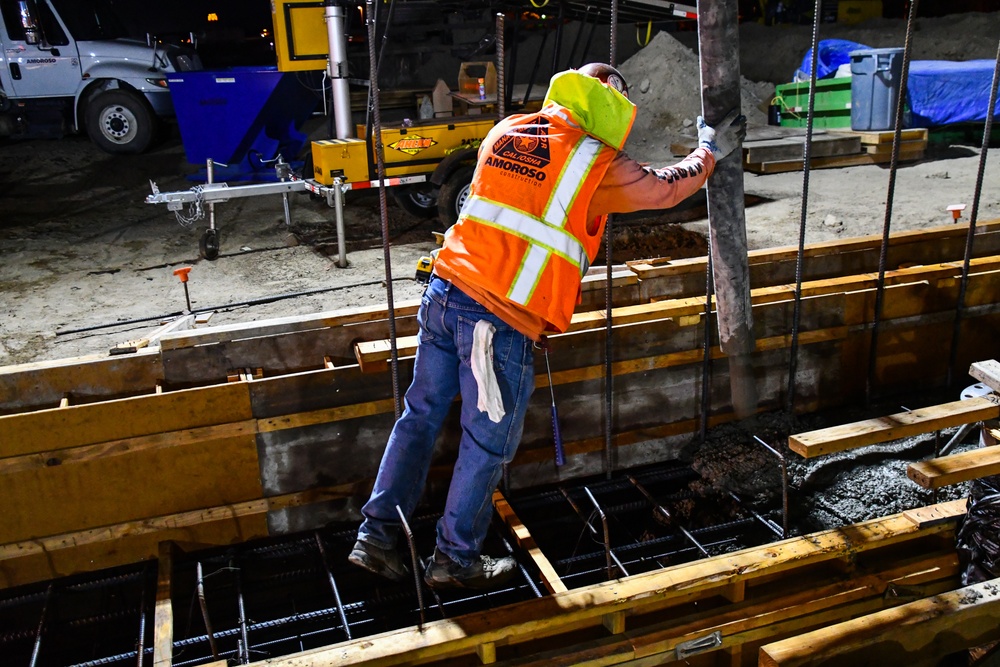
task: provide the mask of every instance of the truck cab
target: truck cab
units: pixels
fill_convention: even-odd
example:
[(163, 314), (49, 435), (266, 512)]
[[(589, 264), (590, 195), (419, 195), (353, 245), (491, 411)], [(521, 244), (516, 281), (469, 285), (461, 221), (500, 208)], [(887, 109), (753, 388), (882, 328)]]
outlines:
[(65, 127), (75, 132), (85, 130), (97, 146), (110, 153), (141, 153), (155, 140), (160, 120), (174, 115), (167, 79), (167, 73), (203, 69), (194, 49), (130, 39), (108, 0), (0, 0), (0, 135), (23, 136), (60, 136)]

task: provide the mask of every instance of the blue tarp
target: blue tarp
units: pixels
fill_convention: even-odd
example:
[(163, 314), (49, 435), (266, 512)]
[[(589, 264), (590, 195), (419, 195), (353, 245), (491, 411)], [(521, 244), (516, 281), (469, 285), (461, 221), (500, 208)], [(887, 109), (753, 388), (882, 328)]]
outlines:
[[(907, 86), (907, 101), (910, 111), (909, 127), (932, 127), (957, 123), (985, 121), (989, 99), (995, 62), (990, 60), (948, 61), (915, 60), (910, 62)], [(824, 78), (833, 75), (840, 65), (850, 62), (850, 51), (872, 49), (865, 45), (844, 40), (820, 40), (818, 47), (817, 78)], [(794, 78), (798, 80), (809, 77), (812, 53), (810, 48)], [(994, 111), (994, 117), (1000, 119), (1000, 99)]]
[[(821, 40), (818, 44), (817, 71), (817, 78), (824, 78), (835, 74), (840, 65), (851, 62), (848, 54), (852, 51), (870, 49), (871, 47), (858, 43), (846, 40), (834, 39)], [(806, 52), (799, 69), (796, 71), (794, 81), (809, 80), (811, 73), (812, 47)]]
[[(986, 120), (995, 62), (990, 60), (973, 60), (964, 62), (944, 61), (912, 61), (909, 68), (908, 85), (908, 101), (912, 116), (911, 127), (928, 127), (965, 122), (982, 122)], [(1000, 99), (994, 111), (994, 118), (1000, 118)]]

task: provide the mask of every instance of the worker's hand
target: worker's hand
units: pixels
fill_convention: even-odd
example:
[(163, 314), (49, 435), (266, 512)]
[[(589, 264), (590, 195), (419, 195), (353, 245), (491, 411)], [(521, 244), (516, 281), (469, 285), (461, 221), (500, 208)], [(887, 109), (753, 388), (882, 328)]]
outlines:
[(696, 123), (698, 130), (699, 147), (705, 147), (712, 151), (718, 162), (727, 156), (733, 151), (739, 148), (746, 135), (747, 118), (739, 113), (739, 108), (733, 110), (715, 127), (708, 126), (702, 116), (698, 116)]

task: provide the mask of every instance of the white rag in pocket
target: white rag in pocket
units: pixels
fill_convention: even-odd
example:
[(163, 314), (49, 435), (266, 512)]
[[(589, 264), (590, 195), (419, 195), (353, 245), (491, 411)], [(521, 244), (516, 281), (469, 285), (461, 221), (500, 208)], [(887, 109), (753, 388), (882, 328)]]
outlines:
[(471, 363), (473, 374), (477, 382), (478, 396), (477, 406), (480, 411), (487, 412), (489, 419), (495, 423), (499, 423), (505, 414), (502, 399), (493, 366), (493, 352), (492, 343), (495, 327), (488, 320), (479, 320), (474, 328), (471, 358)]

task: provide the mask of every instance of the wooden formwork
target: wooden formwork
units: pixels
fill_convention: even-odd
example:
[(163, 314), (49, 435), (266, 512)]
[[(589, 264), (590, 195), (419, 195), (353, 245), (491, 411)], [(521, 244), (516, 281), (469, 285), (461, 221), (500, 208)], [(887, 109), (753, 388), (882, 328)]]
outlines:
[[(0, 586), (11, 586), (163, 556), (164, 542), (191, 549), (318, 527), (332, 520), (353, 519), (369, 490), (394, 416), (385, 309), (369, 308), (167, 334), (157, 347), (126, 355), (55, 361), (0, 369), (0, 503), (13, 510), (0, 514)], [(708, 412), (702, 413), (705, 308), (704, 259), (634, 263), (614, 276), (613, 341), (613, 463), (621, 468), (673, 458), (705, 419), (710, 426), (733, 419), (725, 357), (712, 346)], [(881, 240), (875, 237), (807, 247), (803, 272), (795, 410), (801, 412), (855, 403), (865, 393)], [(929, 231), (895, 234), (890, 242), (873, 386), (880, 393), (945, 383), (967, 230), (953, 225)], [(515, 489), (604, 471), (605, 319), (601, 276), (586, 280), (583, 302), (568, 332), (552, 338), (552, 380), (563, 426), (567, 465), (552, 466), (548, 391), (536, 392), (509, 480)], [(625, 656), (630, 664), (653, 664), (671, 650), (665, 637), (692, 636), (712, 626), (712, 612), (692, 612), (679, 627), (657, 616), (658, 592), (676, 584), (685, 604), (698, 598), (676, 573), (659, 573), (579, 595), (550, 581), (552, 594), (529, 610), (538, 639), (601, 622), (616, 638), (579, 648), (578, 657), (611, 664), (610, 655)], [(794, 304), (795, 251), (780, 249), (751, 254), (756, 351), (752, 357), (761, 411), (782, 409), (788, 389), (788, 360)], [(980, 360), (1000, 334), (1000, 220), (979, 225), (956, 353), (959, 371)], [(451, 644), (455, 624), (440, 626), (449, 649), (428, 649), (427, 660), (472, 651), (488, 658), (520, 632), (516, 626), (483, 635), (471, 619), (460, 647)], [(896, 578), (911, 583), (938, 582), (926, 594), (954, 589), (954, 565), (943, 565), (936, 550), (908, 571), (886, 568), (872, 592)], [(879, 598), (845, 613), (805, 615), (810, 621), (785, 622), (778, 612), (773, 632), (747, 629), (741, 647), (882, 608), (886, 602)], [(447, 484), (458, 429), (457, 410), (447, 420), (428, 485), (432, 497)], [(396, 304), (400, 383), (409, 384), (416, 303)], [(715, 573), (708, 578), (713, 592), (753, 610), (738, 577)], [(788, 600), (774, 599), (764, 616), (795, 598), (808, 608), (810, 593), (786, 581)], [(629, 639), (625, 616), (646, 616), (664, 639), (646, 629)], [(825, 550), (829, 560), (847, 559), (859, 544), (851, 538)], [(601, 606), (598, 599), (619, 600), (624, 589), (638, 607)], [(746, 649), (727, 644), (735, 665), (749, 659)], [(840, 607), (838, 583), (830, 581), (831, 606)], [(536, 387), (548, 384), (544, 365), (538, 365)], [(740, 567), (773, 553), (761, 548)], [(358, 643), (358, 662), (373, 652)], [(917, 573), (932, 570), (938, 573), (924, 580)]]

